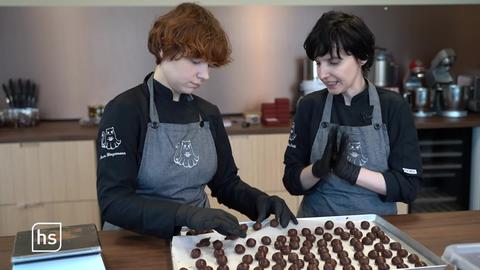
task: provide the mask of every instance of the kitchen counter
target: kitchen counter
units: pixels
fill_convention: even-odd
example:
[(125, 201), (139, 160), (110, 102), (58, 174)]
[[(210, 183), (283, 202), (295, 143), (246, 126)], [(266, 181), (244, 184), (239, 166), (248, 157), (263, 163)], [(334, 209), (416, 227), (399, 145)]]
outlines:
[[(460, 212), (432, 213), (415, 214), (391, 216), (384, 216), (385, 219), (435, 253), (436, 255), (441, 256), (446, 246), (453, 244), (464, 243), (480, 242), (480, 233), (477, 232), (480, 225), (480, 211), (462, 211)], [(103, 258), (107, 269), (133, 269), (137, 270), (146, 269), (172, 269), (170, 246), (170, 241), (157, 239), (159, 238), (140, 235), (126, 231), (99, 232), (102, 248)], [(14, 236), (5, 236), (0, 238), (0, 269), (11, 269), (9, 263), (14, 240)]]
[[(25, 142), (54, 141), (81, 140), (93, 140), (97, 137), (98, 128), (95, 126), (80, 126), (78, 121), (72, 120), (70, 121), (41, 121), (37, 127), (29, 128), (0, 128), (0, 143)], [(455, 128), (463, 128), (480, 127), (480, 114), (476, 114), (470, 113), (468, 116), (460, 118), (448, 118), (435, 116), (426, 118), (416, 118), (415, 122), (417, 129), (432, 129)], [(244, 128), (237, 124), (227, 128), (228, 135), (238, 135), (267, 134), (288, 133), (291, 126), (273, 127), (268, 127), (261, 125), (254, 125)]]

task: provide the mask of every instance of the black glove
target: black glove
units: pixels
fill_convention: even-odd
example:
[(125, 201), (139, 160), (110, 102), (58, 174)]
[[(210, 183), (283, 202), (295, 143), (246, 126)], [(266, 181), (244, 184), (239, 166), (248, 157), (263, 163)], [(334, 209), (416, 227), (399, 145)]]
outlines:
[(337, 135), (337, 127), (332, 127), (329, 132), (328, 137), (327, 143), (321, 159), (314, 162), (312, 169), (312, 173), (315, 177), (319, 178), (323, 178), (327, 176), (333, 166), (332, 159), (336, 149)]
[(207, 230), (214, 229), (219, 233), (228, 236), (238, 236), (243, 238), (246, 237), (246, 232), (242, 231), (237, 219), (232, 215), (220, 209), (216, 209), (196, 207), (188, 205), (183, 205), (177, 210), (175, 224), (177, 226), (187, 226), (192, 229), (199, 230)]
[(353, 185), (356, 183), (361, 167), (356, 165), (352, 163), (347, 160), (348, 152), (348, 148), (349, 138), (347, 134), (342, 134), (341, 140), (340, 147), (339, 151), (335, 153), (334, 158), (334, 163), (333, 170), (334, 174), (347, 181)]
[(261, 222), (265, 219), (271, 214), (275, 214), (275, 219), (279, 220), (282, 227), (286, 227), (291, 219), (294, 224), (299, 224), (294, 214), (290, 210), (283, 199), (282, 199), (277, 196), (272, 196), (262, 195), (257, 198), (256, 202), (256, 206), (258, 214), (257, 222)]

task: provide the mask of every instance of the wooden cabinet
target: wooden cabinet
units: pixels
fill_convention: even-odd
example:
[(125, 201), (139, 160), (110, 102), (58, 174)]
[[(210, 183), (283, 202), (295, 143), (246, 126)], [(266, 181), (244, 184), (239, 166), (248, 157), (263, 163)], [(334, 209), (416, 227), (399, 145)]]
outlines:
[[(295, 214), (296, 214), (301, 197), (290, 195), (283, 186), (282, 180), (284, 169), (283, 159), (288, 140), (289, 134), (259, 134), (257, 135), (233, 135), (229, 136), (230, 141), (235, 162), (239, 170), (239, 174), (243, 181), (271, 195), (276, 195), (284, 199)], [(218, 204), (216, 199), (210, 197), (210, 203), (212, 207), (218, 207), (227, 210), (236, 216), (241, 221), (246, 221), (250, 219), (234, 210)]]
[(61, 222), (65, 225), (84, 223), (95, 223), (98, 227), (100, 220), (96, 191), (96, 182), (95, 145), (93, 139), (83, 141), (46, 142), (34, 143), (10, 143), (0, 144), (0, 235), (14, 234), (20, 230), (29, 230), (35, 222)]

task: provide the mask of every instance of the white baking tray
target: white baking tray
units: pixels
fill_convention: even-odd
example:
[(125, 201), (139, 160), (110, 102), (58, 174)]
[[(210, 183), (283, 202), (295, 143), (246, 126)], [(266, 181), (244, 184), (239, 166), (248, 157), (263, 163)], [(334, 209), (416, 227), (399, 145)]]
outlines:
[[(175, 236), (171, 242), (172, 260), (173, 269), (177, 270), (183, 267), (190, 269), (196, 269), (195, 265), (196, 259), (190, 257), (191, 250), (195, 248), (197, 243), (204, 238), (210, 237), (211, 243), (216, 240), (221, 240), (223, 243), (223, 248), (228, 258), (228, 265), (230, 269), (236, 269), (243, 255), (248, 254), (254, 256), (261, 244), (260, 238), (266, 235), (270, 237), (273, 242), (268, 246), (269, 250), (267, 257), (270, 261), (270, 267), (275, 263), (270, 259), (275, 250), (273, 244), (278, 235), (287, 235), (288, 229), (295, 228), (298, 232), (302, 243), (305, 238), (301, 234), (301, 228), (309, 228), (314, 233), (315, 228), (319, 226), (324, 227), (325, 221), (330, 220), (334, 222), (334, 227), (330, 230), (323, 229), (332, 234), (334, 238), (340, 238), (333, 233), (334, 228), (341, 227), (347, 231), (344, 224), (348, 221), (352, 221), (356, 228), (360, 229), (364, 235), (375, 225), (379, 226), (392, 241), (400, 242), (403, 248), (410, 253), (415, 253), (428, 265), (424, 267), (416, 267), (408, 262), (405, 257), (404, 262), (410, 267), (407, 269), (417, 269), (440, 270), (446, 269), (447, 265), (437, 256), (421, 244), (379, 216), (371, 214), (372, 215), (360, 215), (338, 216), (311, 218), (298, 218), (299, 224), (295, 226), (292, 222), (286, 228), (278, 227), (270, 227), (267, 220), (263, 222), (263, 228), (258, 231), (254, 231), (251, 226), (255, 222), (246, 222), (249, 227), (246, 239), (240, 238), (236, 240), (225, 240), (225, 236), (221, 235), (216, 232), (193, 236)], [(202, 253), (201, 258), (206, 260), (207, 264), (215, 269), (217, 268), (216, 260), (213, 255), (213, 247), (210, 243), (210, 246), (200, 248)], [(353, 255), (354, 251), (348, 240), (344, 241), (342, 239), (344, 250), (349, 251), (349, 256), (355, 269), (359, 269), (359, 265), (357, 261), (353, 259)], [(246, 250), (245, 254), (237, 255), (234, 251), (235, 244), (242, 244)], [(248, 238), (254, 238), (257, 242), (256, 246), (252, 248), (246, 247), (246, 242)], [(368, 230), (361, 229), (360, 225), (361, 221), (368, 221), (372, 224)], [(312, 251), (320, 262), (319, 269), (323, 269), (323, 263), (316, 252), (316, 244), (315, 242)], [(373, 245), (365, 245), (364, 254), (367, 255), (370, 250), (373, 250)], [(373, 269), (377, 269), (372, 260), (369, 262)], [(257, 266), (255, 259), (250, 268)], [(291, 250), (298, 253), (300, 258), (304, 256), (299, 254), (299, 250)], [(316, 241), (321, 237), (316, 235)], [(390, 266), (392, 270), (397, 268)], [(339, 264), (336, 268), (341, 269)], [(387, 260), (391, 266), (390, 259)], [(287, 263), (287, 270), (290, 263)], [(378, 239), (373, 242), (378, 243)]]

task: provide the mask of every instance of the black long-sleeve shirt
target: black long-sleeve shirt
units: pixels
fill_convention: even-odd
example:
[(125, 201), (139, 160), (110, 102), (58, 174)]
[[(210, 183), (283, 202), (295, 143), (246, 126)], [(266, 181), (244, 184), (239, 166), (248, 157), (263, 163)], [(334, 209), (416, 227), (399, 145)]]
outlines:
[[(399, 94), (385, 89), (377, 88), (381, 106), (382, 122), (386, 124), (390, 142), (390, 154), (388, 158), (389, 169), (382, 173), (386, 182), (386, 196), (380, 196), (383, 200), (391, 202), (399, 201), (408, 203), (413, 201), (416, 197), (417, 187), (422, 174), (420, 154), (416, 129), (411, 111), (408, 105)], [(291, 194), (296, 195), (306, 194), (313, 189), (304, 190), (300, 182), (300, 174), (303, 169), (310, 164), (310, 158), (312, 146), (321, 121), (328, 91), (326, 89), (306, 95), (300, 102), (295, 117), (295, 139), (286, 150), (284, 160), (286, 166), (283, 179), (284, 185)], [(351, 106), (346, 106), (342, 95), (335, 95), (333, 99), (331, 122), (341, 125), (354, 126), (364, 126), (372, 124), (372, 119), (373, 106), (369, 106), (369, 99), (368, 90), (366, 89), (351, 99)]]
[[(142, 197), (136, 194), (137, 176), (140, 166), (149, 117), (149, 94), (145, 82), (119, 95), (107, 104), (100, 124), (97, 142), (97, 190), (99, 203), (103, 220), (123, 228), (164, 238), (170, 238), (179, 230), (175, 226), (175, 216), (180, 204), (168, 201)], [(219, 202), (244, 214), (253, 220), (257, 218), (255, 203), (256, 198), (264, 193), (243, 182), (237, 174), (238, 170), (234, 162), (230, 145), (219, 110), (216, 106), (197, 96), (190, 102), (186, 95), (181, 94), (179, 102), (172, 101), (172, 92), (154, 79), (154, 100), (158, 113), (160, 123), (172, 123), (185, 124), (199, 121), (199, 111), (203, 112), (210, 124), (210, 128), (215, 144), (218, 162), (217, 167), (217, 172), (208, 184), (213, 196), (217, 198)], [(101, 147), (101, 132), (113, 126), (117, 139), (122, 143), (113, 151), (107, 150)], [(107, 152), (121, 153), (116, 155)]]

